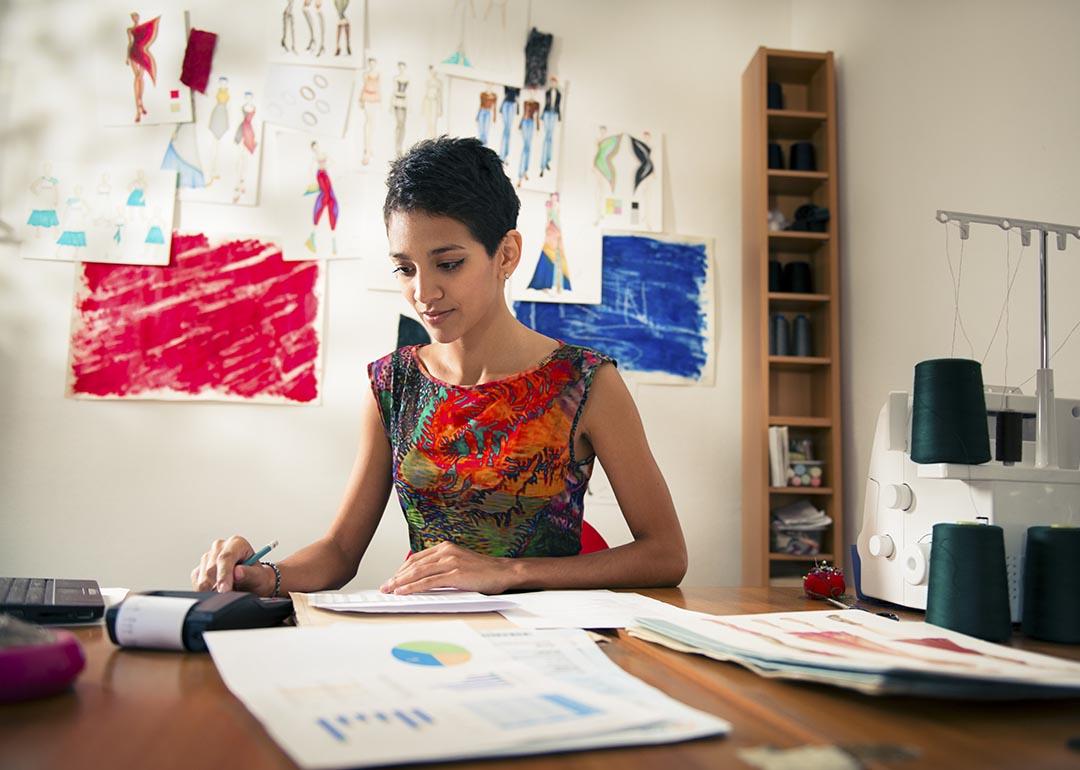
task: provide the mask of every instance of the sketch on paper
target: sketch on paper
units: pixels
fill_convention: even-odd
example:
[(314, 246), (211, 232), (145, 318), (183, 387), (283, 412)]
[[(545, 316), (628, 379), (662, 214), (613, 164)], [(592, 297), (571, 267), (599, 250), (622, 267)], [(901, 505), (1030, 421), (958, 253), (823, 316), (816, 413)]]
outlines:
[(414, 56), (408, 58), (396, 57), (372, 49), (360, 74), (359, 94), (353, 104), (355, 114), (350, 122), (350, 140), (356, 147), (362, 172), (384, 176), (388, 163), (405, 152), (418, 141), (445, 133), (445, 93), (444, 78), (433, 66)]
[(558, 192), (547, 195), (523, 191), (519, 196), (521, 203), (517, 227), (522, 235), (522, 259), (510, 282), (511, 298), (518, 301), (584, 304), (597, 304), (601, 303), (602, 269), (600, 235), (591, 227), (568, 238), (562, 219), (561, 200)]
[(600, 125), (592, 158), (592, 172), (594, 183), (595, 224), (602, 227), (638, 231), (658, 232), (662, 230), (663, 199), (662, 194), (662, 134), (650, 130), (634, 131), (621, 131)]
[(544, 89), (523, 89), (509, 84), (455, 77), (450, 79), (450, 94), (447, 131), (451, 136), (473, 136), (498, 153), (504, 164), (504, 169), (517, 189), (552, 193), (558, 190), (558, 169), (567, 83), (552, 76)]
[(273, 62), (355, 68), (362, 63), (365, 17), (364, 0), (275, 0), (265, 3), (267, 50)]
[(97, 68), (99, 121), (106, 126), (189, 122), (192, 118), (190, 89), (179, 81), (187, 38), (187, 32), (183, 12), (178, 10), (149, 11), (141, 8), (110, 22), (109, 37), (111, 42), (106, 56), (99, 61)]
[(677, 236), (604, 235), (603, 240), (603, 302), (595, 306), (525, 302), (515, 302), (515, 315), (524, 323), (537, 331), (569, 342), (591, 346), (616, 358), (624, 370), (640, 373), (639, 382), (667, 384), (711, 384), (713, 380), (714, 308), (712, 277), (712, 240)]
[(20, 215), (17, 233), (21, 240), (21, 253), (24, 258), (131, 264), (162, 265), (168, 262), (177, 177), (174, 171), (147, 171), (141, 168), (109, 165), (62, 164), (45, 161), (27, 185), (18, 209), (26, 213)]
[(345, 135), (349, 104), (355, 75), (352, 70), (334, 68), (270, 64), (263, 98), (266, 122), (302, 131), (340, 138)]
[(111, 399), (212, 400), (280, 404), (317, 404), (321, 388), (323, 269), (318, 262), (285, 263), (276, 245), (252, 238), (211, 244), (204, 235), (176, 235), (172, 240), (172, 265), (165, 267), (83, 264), (75, 302), (68, 368), (68, 395), (76, 398)]
[[(363, 202), (361, 176), (353, 166), (346, 141), (289, 132), (276, 132), (273, 142), (275, 185), (264, 192), (264, 204), (280, 229), (283, 258), (289, 260), (360, 258), (365, 244), (360, 236)], [(369, 207), (380, 208), (379, 202), (367, 201)]]
[(512, 83), (524, 82), (525, 65), (523, 52), (528, 18), (528, 0), (454, 0), (454, 4), (447, 3), (448, 13), (436, 27), (440, 32), (438, 44), (447, 52), (438, 65), (443, 72), (458, 76)]
[(195, 93), (195, 123), (180, 124), (175, 128), (160, 167), (177, 171), (179, 180), (179, 196), (182, 201), (247, 205), (257, 205), (262, 147), (262, 115), (250, 82), (219, 74), (206, 95)]

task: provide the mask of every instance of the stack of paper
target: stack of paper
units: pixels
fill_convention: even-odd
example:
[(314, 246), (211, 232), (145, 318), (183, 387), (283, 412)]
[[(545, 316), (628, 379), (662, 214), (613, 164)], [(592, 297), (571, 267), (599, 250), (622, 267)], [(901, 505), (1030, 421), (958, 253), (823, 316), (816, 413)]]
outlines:
[(313, 607), (345, 612), (388, 613), (451, 613), (486, 612), (511, 608), (517, 605), (508, 597), (494, 597), (475, 592), (451, 590), (441, 590), (404, 595), (387, 594), (376, 590), (367, 590), (351, 593), (329, 592), (306, 594)]
[(772, 525), (774, 529), (793, 530), (818, 530), (827, 528), (833, 521), (824, 511), (817, 509), (807, 500), (800, 500), (771, 511)]
[(897, 622), (856, 610), (727, 616), (687, 617), (677, 622), (659, 618), (641, 618), (630, 634), (681, 651), (698, 653), (720, 660), (736, 662), (764, 676), (817, 682), (854, 689), (869, 694), (898, 694), (940, 697), (999, 700), (1044, 697), (1074, 697), (1080, 694), (1080, 664), (994, 644), (922, 622)]
[(540, 629), (563, 628), (591, 629), (624, 628), (635, 624), (636, 618), (642, 616), (678, 618), (686, 614), (693, 616), (701, 613), (692, 613), (635, 593), (622, 593), (606, 590), (550, 590), (509, 595), (516, 605), (512, 608), (500, 610), (500, 614), (519, 627)]
[(531, 636), (527, 630), (486, 638), (460, 621), (372, 626), (343, 625), (212, 632), (206, 634), (207, 645), (225, 683), (293, 759), (303, 768), (337, 768), (541, 753), (561, 750), (667, 742), (723, 733), (730, 728), (725, 722), (670, 700), (589, 653), (583, 636)]

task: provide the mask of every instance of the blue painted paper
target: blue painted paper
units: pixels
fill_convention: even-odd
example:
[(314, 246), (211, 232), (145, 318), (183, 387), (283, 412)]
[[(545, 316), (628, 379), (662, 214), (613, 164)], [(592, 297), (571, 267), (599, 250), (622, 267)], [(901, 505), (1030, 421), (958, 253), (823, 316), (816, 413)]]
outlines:
[(710, 287), (706, 283), (710, 276), (707, 243), (666, 240), (655, 236), (620, 235), (602, 237), (603, 273), (602, 302), (598, 305), (514, 302), (516, 317), (530, 327), (544, 334), (567, 342), (589, 346), (616, 358), (621, 368), (637, 372), (660, 373), (696, 381), (706, 376), (711, 342), (709, 330)]

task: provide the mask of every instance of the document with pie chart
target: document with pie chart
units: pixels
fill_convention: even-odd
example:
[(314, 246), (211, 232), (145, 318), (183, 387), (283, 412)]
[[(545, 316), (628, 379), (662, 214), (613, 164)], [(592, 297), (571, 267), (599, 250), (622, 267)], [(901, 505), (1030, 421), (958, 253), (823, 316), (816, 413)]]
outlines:
[[(644, 700), (628, 699), (562, 679), (518, 659), (461, 621), (445, 621), (262, 629), (206, 633), (207, 645), (223, 680), (297, 764), (305, 768), (345, 768), (428, 761), (518, 755), (641, 742), (625, 736), (663, 724), (670, 711)], [(726, 723), (715, 719), (714, 735), (726, 731)]]

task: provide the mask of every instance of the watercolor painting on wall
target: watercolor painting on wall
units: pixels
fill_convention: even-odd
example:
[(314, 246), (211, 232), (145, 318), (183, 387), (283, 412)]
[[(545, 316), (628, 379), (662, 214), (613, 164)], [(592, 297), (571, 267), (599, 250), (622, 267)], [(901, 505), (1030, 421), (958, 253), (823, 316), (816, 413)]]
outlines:
[(534, 330), (568, 342), (590, 346), (616, 358), (621, 369), (639, 374), (634, 378), (643, 383), (711, 385), (714, 379), (714, 308), (712, 240), (668, 235), (604, 234), (603, 241), (604, 278), (602, 304), (593, 306), (524, 302), (514, 303), (516, 317)]
[(594, 188), (595, 224), (605, 228), (639, 231), (658, 232), (663, 231), (663, 135), (653, 130), (625, 131), (599, 125), (591, 157), (591, 172)]
[(84, 165), (44, 161), (22, 190), (18, 207), (17, 234), (21, 241), (20, 251), (23, 258), (127, 264), (165, 265), (169, 258), (177, 177), (175, 171), (160, 171), (120, 165)]
[(83, 265), (75, 301), (68, 370), (68, 397), (99, 399), (209, 400), (273, 404), (311, 404), (320, 401), (324, 268), (317, 262), (285, 263), (276, 245), (256, 238), (211, 243), (205, 235), (175, 235), (170, 267)]
[(107, 126), (117, 126), (188, 122), (192, 120), (191, 90), (179, 81), (187, 38), (184, 13), (180, 10), (154, 10), (139, 7), (129, 13), (119, 13), (110, 19), (108, 30), (109, 43), (97, 63), (97, 102), (99, 122)]

